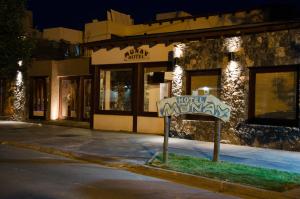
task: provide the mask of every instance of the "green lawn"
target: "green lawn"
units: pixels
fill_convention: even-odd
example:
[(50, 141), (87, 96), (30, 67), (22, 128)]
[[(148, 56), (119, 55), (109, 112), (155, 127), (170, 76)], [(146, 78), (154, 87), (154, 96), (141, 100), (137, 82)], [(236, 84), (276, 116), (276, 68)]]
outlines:
[(168, 165), (164, 165), (162, 162), (162, 154), (157, 155), (150, 164), (153, 166), (177, 171), (196, 175), (238, 183), (243, 184), (254, 186), (260, 188), (277, 191), (284, 191), (295, 187), (300, 186), (300, 174), (291, 173), (270, 169), (261, 168), (232, 163), (221, 161), (216, 163), (211, 161), (211, 160), (173, 154), (171, 153), (169, 157)]

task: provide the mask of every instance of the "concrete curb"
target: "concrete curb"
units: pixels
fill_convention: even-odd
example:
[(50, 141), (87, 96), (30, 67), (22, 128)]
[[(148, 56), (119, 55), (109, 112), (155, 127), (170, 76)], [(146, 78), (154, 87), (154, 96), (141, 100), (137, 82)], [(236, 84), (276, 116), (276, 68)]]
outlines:
[(51, 147), (42, 146), (34, 144), (25, 143), (12, 141), (0, 141), (0, 144), (13, 146), (20, 148), (29, 149), (54, 155), (62, 156), (73, 159), (115, 168), (119, 168), (139, 174), (155, 177), (167, 180), (186, 185), (209, 190), (226, 194), (247, 198), (270, 199), (268, 198), (276, 199), (280, 199), (284, 198), (291, 199), (298, 199), (300, 191), (298, 190), (292, 190), (285, 192), (278, 192), (266, 190), (248, 186), (214, 179), (168, 170), (149, 166), (145, 165), (139, 165), (122, 162), (120, 158), (99, 156), (82, 153), (63, 150)]

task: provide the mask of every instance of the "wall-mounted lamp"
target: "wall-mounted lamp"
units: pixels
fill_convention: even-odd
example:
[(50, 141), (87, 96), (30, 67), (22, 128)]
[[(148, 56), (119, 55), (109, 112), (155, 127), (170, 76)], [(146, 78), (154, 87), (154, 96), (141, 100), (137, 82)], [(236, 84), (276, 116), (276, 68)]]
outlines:
[(209, 87), (206, 87), (206, 86), (202, 88), (204, 92), (204, 95), (209, 95), (209, 91), (210, 91)]
[(237, 61), (237, 57), (235, 52), (228, 52), (227, 55), (229, 61)]

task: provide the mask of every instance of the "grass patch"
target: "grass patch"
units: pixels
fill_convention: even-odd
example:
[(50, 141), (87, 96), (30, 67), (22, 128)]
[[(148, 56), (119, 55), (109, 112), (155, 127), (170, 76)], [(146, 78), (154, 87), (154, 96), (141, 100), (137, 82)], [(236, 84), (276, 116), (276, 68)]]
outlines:
[(169, 155), (168, 165), (163, 165), (163, 159), (162, 154), (158, 154), (149, 164), (152, 166), (158, 167), (195, 175), (222, 180), (237, 183), (243, 184), (265, 189), (276, 191), (284, 191), (300, 186), (300, 174), (281, 171), (250, 166), (221, 161), (219, 162), (213, 162), (210, 160), (201, 158), (197, 158), (189, 156), (178, 155), (171, 153)]

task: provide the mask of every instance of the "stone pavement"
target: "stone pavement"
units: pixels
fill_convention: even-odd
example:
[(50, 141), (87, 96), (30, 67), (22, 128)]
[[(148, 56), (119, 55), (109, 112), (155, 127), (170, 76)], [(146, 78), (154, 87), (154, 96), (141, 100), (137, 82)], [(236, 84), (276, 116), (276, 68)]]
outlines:
[[(157, 152), (162, 151), (163, 136), (139, 134), (115, 132), (104, 132), (87, 129), (48, 125), (29, 123), (18, 122), (0, 121), (0, 142), (7, 141), (12, 141), (27, 144), (34, 144), (46, 147), (50, 147), (66, 151), (75, 152), (110, 158), (115, 158), (130, 163), (143, 164), (147, 161)], [(221, 152), (220, 159), (222, 160), (244, 164), (255, 166), (275, 169), (292, 172), (300, 173), (300, 152), (294, 152), (277, 150), (226, 144), (221, 144)], [(182, 154), (200, 157), (211, 158), (213, 151), (213, 143), (173, 138), (169, 139), (169, 151)]]

